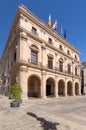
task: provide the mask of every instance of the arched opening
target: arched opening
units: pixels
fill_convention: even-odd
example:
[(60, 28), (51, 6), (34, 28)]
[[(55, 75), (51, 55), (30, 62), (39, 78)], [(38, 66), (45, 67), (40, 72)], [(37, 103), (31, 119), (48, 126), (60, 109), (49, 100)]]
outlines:
[(72, 82), (70, 80), (67, 84), (67, 94), (68, 96), (72, 96), (73, 95), (72, 92), (73, 92), (72, 87)]
[(48, 78), (46, 82), (46, 96), (54, 96), (55, 90), (55, 83), (53, 79), (52, 78)]
[(28, 97), (39, 97), (40, 95), (40, 87), (41, 83), (39, 77), (34, 75), (32, 75), (28, 80)]
[(79, 85), (76, 81), (75, 86), (75, 95), (79, 95)]
[(58, 95), (60, 96), (64, 96), (65, 94), (65, 84), (63, 80), (59, 80), (58, 85)]

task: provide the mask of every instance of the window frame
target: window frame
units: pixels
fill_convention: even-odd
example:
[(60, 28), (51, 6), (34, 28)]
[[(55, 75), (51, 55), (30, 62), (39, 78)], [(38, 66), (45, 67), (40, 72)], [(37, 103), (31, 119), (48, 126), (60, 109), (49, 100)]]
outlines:
[(53, 57), (48, 56), (48, 67), (49, 69), (53, 69)]
[(37, 29), (34, 27), (32, 27), (32, 34), (37, 35)]

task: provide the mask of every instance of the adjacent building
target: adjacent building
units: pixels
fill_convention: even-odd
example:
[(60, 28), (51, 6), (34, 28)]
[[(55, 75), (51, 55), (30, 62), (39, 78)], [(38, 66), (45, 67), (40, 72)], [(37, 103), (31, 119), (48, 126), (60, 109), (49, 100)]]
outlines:
[(58, 34), (55, 31), (42, 21), (29, 11), (24, 5), (20, 5), (18, 8), (16, 15), (13, 22), (5, 48), (1, 58), (0, 65), (0, 72), (2, 80), (2, 93), (6, 95), (10, 94), (9, 93), (10, 86), (16, 82), (20, 84), (22, 88), (23, 92), (22, 96), (23, 98), (34, 97), (40, 97), (45, 98), (51, 96), (57, 97), (60, 96), (72, 96), (81, 95), (81, 87), (80, 66), (80, 55), (79, 51), (68, 42), (68, 41)]
[(81, 78), (82, 76), (81, 83), (81, 94), (86, 94), (86, 62), (82, 62), (81, 73)]

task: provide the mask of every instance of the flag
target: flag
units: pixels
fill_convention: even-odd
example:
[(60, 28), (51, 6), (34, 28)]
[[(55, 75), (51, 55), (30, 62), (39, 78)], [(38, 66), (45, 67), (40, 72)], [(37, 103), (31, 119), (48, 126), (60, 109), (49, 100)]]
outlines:
[(66, 30), (65, 28), (64, 35), (64, 39), (66, 39)]
[(60, 31), (60, 35), (62, 35), (62, 26), (61, 24)]
[(48, 26), (52, 27), (51, 26), (51, 15), (50, 13), (48, 20)]
[(57, 19), (52, 27), (55, 31), (57, 28)]

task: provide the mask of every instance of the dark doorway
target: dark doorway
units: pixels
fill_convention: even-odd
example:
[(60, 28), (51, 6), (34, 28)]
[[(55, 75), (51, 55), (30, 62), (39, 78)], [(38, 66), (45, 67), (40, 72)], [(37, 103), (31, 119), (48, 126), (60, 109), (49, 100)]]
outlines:
[(54, 80), (52, 78), (48, 78), (46, 82), (46, 96), (54, 96), (55, 89), (54, 85), (55, 87)]
[(46, 94), (47, 96), (51, 95), (51, 85), (47, 85), (46, 88)]
[(28, 97), (39, 97), (40, 95), (40, 80), (37, 76), (34, 75), (30, 76), (30, 77), (28, 81)]

